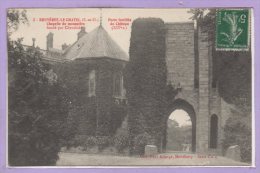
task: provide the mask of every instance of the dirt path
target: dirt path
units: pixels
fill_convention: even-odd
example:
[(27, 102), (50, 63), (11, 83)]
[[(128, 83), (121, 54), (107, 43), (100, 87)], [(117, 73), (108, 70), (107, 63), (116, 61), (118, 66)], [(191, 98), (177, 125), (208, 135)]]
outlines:
[(57, 162), (57, 166), (142, 166), (150, 166), (148, 165), (157, 166), (185, 166), (183, 165), (192, 166), (251, 166), (241, 162), (237, 162), (227, 158), (218, 156), (208, 155), (204, 155), (185, 153), (165, 153), (157, 155), (153, 157), (135, 157), (121, 156), (101, 155), (93, 154), (67, 153), (62, 153), (62, 151), (59, 155), (60, 159)]

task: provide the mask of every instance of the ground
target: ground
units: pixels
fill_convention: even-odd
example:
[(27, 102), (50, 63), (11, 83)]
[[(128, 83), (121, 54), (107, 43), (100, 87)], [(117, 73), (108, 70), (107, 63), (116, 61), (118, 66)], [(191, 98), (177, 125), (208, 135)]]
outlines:
[(232, 160), (224, 157), (206, 154), (200, 155), (202, 154), (183, 153), (177, 152), (169, 152), (161, 154), (151, 157), (138, 157), (118, 156), (106, 155), (90, 154), (70, 153), (60, 152), (59, 155), (60, 159), (57, 162), (57, 166), (130, 166), (134, 165), (138, 166), (141, 165), (164, 166), (177, 166), (181, 165), (196, 166), (251, 166), (247, 163), (237, 162)]

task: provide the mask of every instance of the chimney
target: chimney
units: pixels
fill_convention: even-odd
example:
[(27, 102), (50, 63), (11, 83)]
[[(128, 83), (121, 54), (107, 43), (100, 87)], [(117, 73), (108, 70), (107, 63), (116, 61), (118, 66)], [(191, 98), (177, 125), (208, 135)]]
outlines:
[(33, 45), (31, 46), (35, 47), (35, 43), (36, 39), (34, 38), (32, 38)]
[(78, 34), (78, 39), (76, 40), (78, 40), (83, 36), (86, 34), (85, 27), (81, 27), (81, 29), (78, 33), (77, 36)]
[(68, 46), (65, 42), (63, 45), (62, 43), (62, 50), (65, 50), (69, 45)]
[(48, 48), (53, 48), (53, 35), (55, 35), (51, 32), (49, 32), (49, 34), (47, 36), (47, 47), (46, 47), (48, 51), (50, 49)]

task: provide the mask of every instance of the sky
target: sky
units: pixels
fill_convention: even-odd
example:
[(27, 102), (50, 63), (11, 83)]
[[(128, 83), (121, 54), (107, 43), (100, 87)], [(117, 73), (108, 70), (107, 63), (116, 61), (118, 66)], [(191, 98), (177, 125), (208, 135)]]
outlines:
[[(161, 18), (165, 22), (187, 22), (191, 21), (191, 14), (186, 12), (190, 9), (134, 9), (104, 8), (101, 10), (97, 8), (91, 8), (57, 9), (41, 9), (27, 9), (27, 16), (29, 21), (29, 25), (20, 25), (19, 29), (11, 35), (11, 39), (15, 40), (15, 39), (23, 37), (24, 39), (23, 44), (28, 45), (32, 45), (32, 38), (36, 38), (36, 45), (43, 49), (46, 49), (46, 37), (49, 32), (54, 33), (54, 48), (61, 49), (61, 45), (64, 43), (69, 44), (73, 44), (77, 39), (77, 34), (80, 29), (61, 30), (57, 30), (47, 29), (45, 22), (33, 21), (33, 19), (46, 18), (52, 17), (53, 18), (80, 18), (95, 19), (92, 21), (85, 23), (86, 31), (89, 32), (96, 28), (96, 27), (100, 25), (100, 17), (102, 13), (102, 25), (110, 35), (120, 46), (126, 53), (128, 53), (130, 41), (131, 28), (131, 24), (134, 19), (141, 17), (154, 17)], [(121, 29), (113, 30), (108, 20), (111, 19), (118, 19), (122, 19), (126, 18), (130, 18), (131, 20), (127, 29)]]
[(169, 119), (171, 119), (177, 121), (180, 127), (185, 126), (191, 125), (190, 117), (189, 116), (187, 112), (181, 109), (176, 109), (178, 110), (173, 111), (169, 117)]

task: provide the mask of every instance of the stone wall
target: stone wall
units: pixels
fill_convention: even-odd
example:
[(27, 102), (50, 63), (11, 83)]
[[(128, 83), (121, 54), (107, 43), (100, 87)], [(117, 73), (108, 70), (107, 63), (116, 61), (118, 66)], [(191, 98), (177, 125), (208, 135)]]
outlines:
[[(212, 47), (208, 39), (207, 33), (199, 31), (198, 40), (195, 40), (195, 33), (194, 24), (191, 22), (184, 23), (166, 23), (166, 58), (168, 75), (166, 80), (175, 87), (180, 87), (181, 91), (177, 94), (176, 99), (183, 99), (193, 106), (196, 113), (196, 148), (197, 152), (206, 152), (210, 151), (219, 152), (221, 149), (221, 141), (223, 137), (223, 127), (226, 121), (229, 116), (230, 106), (220, 98), (217, 88), (212, 88)], [(210, 117), (215, 114), (218, 118), (218, 130), (217, 149), (209, 149), (210, 129)], [(197, 69), (199, 80), (199, 88), (194, 86), (195, 65), (198, 64)], [(198, 47), (198, 58), (194, 57), (196, 56), (196, 44)]]
[(185, 23), (166, 23), (166, 54), (167, 72), (168, 70), (167, 79), (168, 83), (172, 84), (175, 88), (179, 86), (181, 90), (176, 97), (177, 100), (179, 98), (185, 100), (192, 105), (197, 115), (198, 112), (198, 93), (194, 87), (194, 77), (195, 65), (194, 34), (194, 22), (187, 22)]
[(197, 115), (197, 140), (198, 142), (197, 147), (197, 151), (199, 152), (203, 152), (207, 151), (209, 143), (209, 117), (210, 113), (209, 108), (210, 108), (209, 103), (209, 96), (210, 98), (209, 91), (209, 86), (210, 82), (209, 77), (209, 58), (208, 39), (207, 41), (208, 36), (207, 33), (201, 32), (200, 28), (199, 30), (199, 35), (198, 37), (199, 41), (198, 45), (199, 49), (199, 112)]
[(194, 86), (194, 26), (193, 22), (191, 23), (167, 23), (166, 26), (167, 31), (166, 36), (166, 59), (168, 70), (168, 82), (176, 86), (180, 83), (181, 86), (186, 90), (193, 90)]

